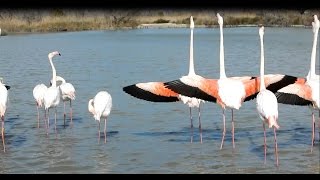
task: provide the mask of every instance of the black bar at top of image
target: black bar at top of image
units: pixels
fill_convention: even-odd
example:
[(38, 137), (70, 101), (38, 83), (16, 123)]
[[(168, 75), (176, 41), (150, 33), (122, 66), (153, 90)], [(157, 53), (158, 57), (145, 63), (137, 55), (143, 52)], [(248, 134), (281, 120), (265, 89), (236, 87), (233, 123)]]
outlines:
[(105, 9), (114, 8), (152, 8), (173, 8), (177, 9), (184, 8), (191, 9), (196, 8), (202, 8), (219, 9), (224, 8), (239, 9), (318, 9), (317, 4), (309, 0), (244, 0), (0, 0), (0, 8), (107, 8)]

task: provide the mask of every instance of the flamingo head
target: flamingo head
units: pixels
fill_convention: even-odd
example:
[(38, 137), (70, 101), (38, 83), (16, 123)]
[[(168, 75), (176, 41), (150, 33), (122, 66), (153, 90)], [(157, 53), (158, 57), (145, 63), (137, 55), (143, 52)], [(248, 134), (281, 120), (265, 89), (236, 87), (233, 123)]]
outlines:
[(312, 22), (313, 31), (315, 34), (315, 31), (319, 29), (320, 25), (319, 19), (318, 19), (317, 15), (313, 15), (314, 19), (314, 22)]
[(223, 23), (223, 18), (222, 17), (218, 12), (217, 15), (219, 25), (221, 25), (222, 27)]
[(318, 18), (316, 14), (314, 14), (313, 17), (315, 22), (318, 21)]
[(93, 104), (93, 99), (90, 99), (88, 103), (88, 111), (93, 115), (95, 115), (95, 112)]
[(61, 54), (57, 51), (53, 51), (55, 52), (52, 52), (48, 54), (48, 58), (51, 59), (55, 56), (57, 55), (61, 56)]
[[(56, 78), (57, 86), (59, 86), (63, 83), (66, 83), (65, 79), (60, 76), (57, 75)], [(52, 84), (52, 78), (50, 81), (50, 87)]]
[(259, 29), (259, 35), (262, 37), (264, 34), (264, 26), (261, 26)]
[(190, 28), (193, 29), (194, 27), (194, 23), (192, 15), (190, 18)]

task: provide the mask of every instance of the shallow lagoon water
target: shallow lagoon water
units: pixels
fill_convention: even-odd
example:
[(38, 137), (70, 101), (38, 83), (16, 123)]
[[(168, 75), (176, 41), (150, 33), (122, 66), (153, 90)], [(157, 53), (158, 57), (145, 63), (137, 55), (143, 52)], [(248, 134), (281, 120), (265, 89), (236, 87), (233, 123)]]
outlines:
[[(224, 148), (220, 150), (222, 127), (222, 109), (216, 104), (207, 102), (201, 106), (201, 119), (203, 131), (203, 143), (200, 145), (197, 116), (197, 109), (193, 109), (194, 127), (193, 143), (190, 143), (190, 124), (188, 107), (180, 102), (170, 103), (154, 103), (134, 98), (121, 90), (125, 86), (141, 82), (174, 80), (188, 73), (190, 28), (170, 29), (145, 29), (106, 31), (92, 31), (37, 34), (28, 34), (0, 37), (0, 74), (10, 86), (8, 107), (5, 119), (6, 137), (6, 152), (0, 151), (0, 173), (171, 173), (319, 173), (319, 136), (316, 132), (316, 142), (313, 153), (310, 153), (311, 139), (311, 110), (307, 107), (294, 106), (279, 104), (279, 121), (280, 129), (277, 133), (280, 165), (278, 169), (274, 164), (273, 129), (267, 129), (267, 141), (268, 149), (266, 166), (264, 163), (262, 122), (259, 118), (255, 106), (256, 100), (245, 102), (239, 110), (235, 112), (235, 128), (236, 148), (232, 151), (231, 130), (231, 110), (226, 110), (227, 131)], [(307, 75), (310, 65), (312, 38), (311, 29), (297, 28), (265, 28), (265, 74), (278, 73), (303, 77)], [(41, 128), (37, 128), (37, 113), (32, 91), (36, 84), (43, 83), (48, 85), (52, 74), (47, 55), (57, 49), (62, 55), (53, 59), (58, 74), (76, 87), (76, 99), (73, 103), (73, 127), (69, 124), (70, 120), (68, 115), (67, 126), (63, 127), (63, 103), (58, 106), (57, 134), (54, 133), (53, 111), (50, 112), (51, 126), (48, 138), (42, 121)], [(224, 28), (226, 76), (258, 75), (260, 65), (260, 45), (257, 27), (249, 27), (245, 28)], [(219, 78), (219, 28), (195, 28), (194, 33), (194, 56), (196, 73), (204, 77)], [(87, 106), (89, 99), (94, 97), (97, 92), (106, 89), (113, 97), (113, 108), (107, 123), (107, 143), (98, 142), (98, 125), (88, 111)], [(318, 50), (316, 71), (319, 75), (319, 69)]]

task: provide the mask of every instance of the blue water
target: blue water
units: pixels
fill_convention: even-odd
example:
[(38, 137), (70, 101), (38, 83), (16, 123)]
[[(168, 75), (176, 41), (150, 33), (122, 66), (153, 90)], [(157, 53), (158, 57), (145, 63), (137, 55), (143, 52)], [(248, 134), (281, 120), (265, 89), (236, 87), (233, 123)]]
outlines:
[[(279, 122), (280, 128), (277, 132), (280, 167), (275, 166), (273, 130), (267, 128), (267, 142), (268, 148), (267, 161), (264, 166), (263, 137), (262, 122), (257, 114), (255, 100), (245, 102), (239, 110), (235, 112), (235, 128), (236, 148), (232, 151), (231, 132), (231, 110), (226, 111), (227, 132), (224, 147), (220, 151), (220, 145), (222, 130), (222, 109), (216, 104), (208, 102), (201, 106), (201, 119), (203, 131), (203, 143), (199, 143), (199, 136), (197, 116), (198, 110), (193, 109), (194, 125), (193, 143), (190, 143), (190, 123), (188, 107), (180, 102), (170, 103), (154, 103), (135, 98), (123, 92), (122, 87), (140, 82), (175, 80), (188, 73), (190, 28), (175, 29), (145, 29), (106, 31), (92, 31), (37, 34), (25, 34), (0, 37), (0, 76), (4, 78), (5, 83), (11, 86), (5, 119), (6, 153), (2, 151), (2, 142), (0, 146), (0, 173), (319, 173), (319, 137), (317, 128), (315, 148), (311, 154), (311, 110), (307, 107), (294, 106), (279, 104)], [(313, 38), (311, 29), (297, 28), (266, 28), (264, 37), (265, 45), (265, 72), (286, 74), (303, 77), (307, 75), (310, 65), (311, 47)], [(51, 124), (48, 138), (41, 118), (41, 127), (37, 128), (37, 112), (32, 93), (33, 88), (40, 83), (49, 84), (52, 74), (47, 54), (57, 49), (62, 55), (53, 59), (58, 74), (76, 87), (76, 99), (73, 103), (73, 127), (67, 115), (67, 126), (63, 127), (63, 103), (58, 106), (57, 134), (54, 131), (54, 111), (50, 111)], [(258, 75), (260, 64), (260, 45), (257, 27), (247, 28), (224, 28), (226, 76)], [(219, 78), (219, 28), (195, 28), (194, 33), (194, 48), (195, 72), (201, 76), (215, 78)], [(107, 144), (103, 143), (103, 134), (98, 144), (98, 124), (87, 110), (88, 101), (102, 90), (108, 91), (113, 99), (113, 108), (107, 122)], [(319, 75), (319, 67), (318, 52), (316, 71)], [(43, 109), (40, 116), (43, 118)]]

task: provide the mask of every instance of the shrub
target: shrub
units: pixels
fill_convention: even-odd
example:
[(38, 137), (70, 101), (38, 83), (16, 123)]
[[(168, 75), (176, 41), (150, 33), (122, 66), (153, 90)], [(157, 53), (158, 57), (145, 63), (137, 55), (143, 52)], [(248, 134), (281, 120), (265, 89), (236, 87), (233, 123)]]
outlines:
[(170, 20), (166, 20), (161, 18), (156, 20), (152, 23), (166, 23), (170, 22)]

